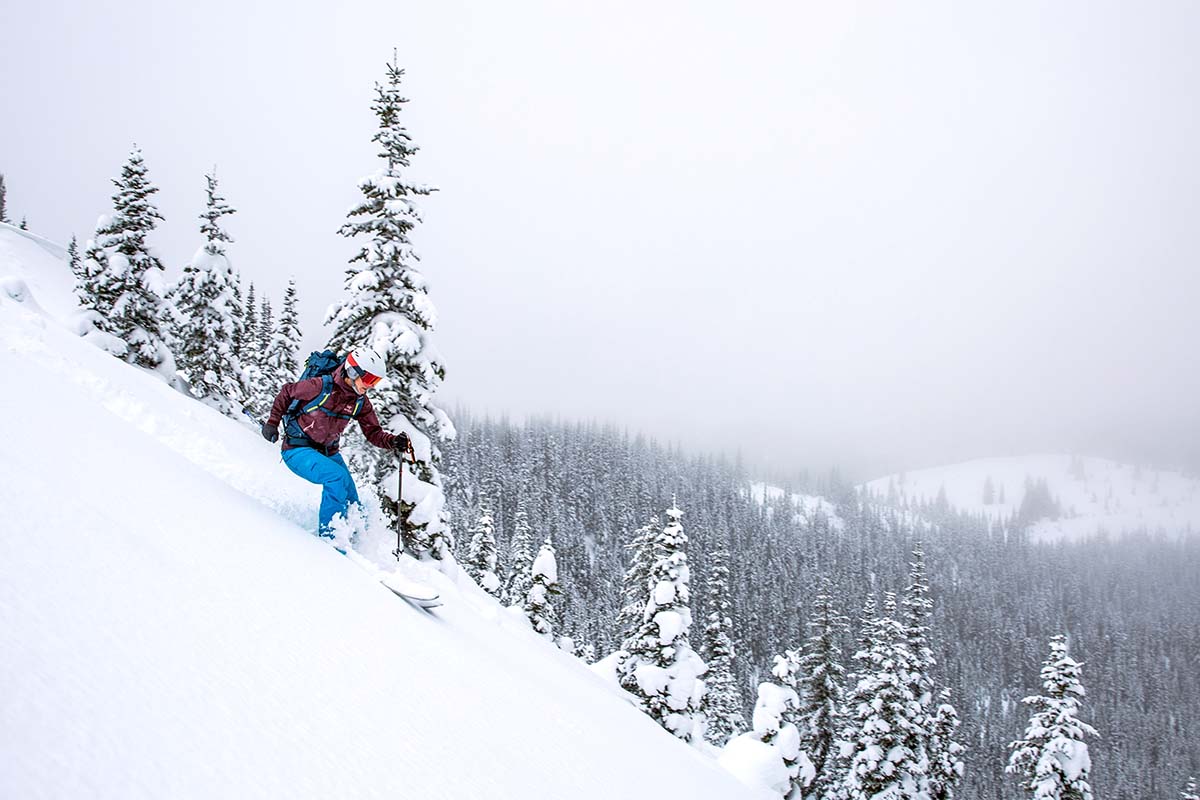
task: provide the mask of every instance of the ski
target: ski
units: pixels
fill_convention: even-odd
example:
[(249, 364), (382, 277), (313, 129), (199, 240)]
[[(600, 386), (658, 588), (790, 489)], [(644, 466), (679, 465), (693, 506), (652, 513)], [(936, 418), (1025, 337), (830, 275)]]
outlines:
[(392, 592), (410, 603), (425, 610), (430, 610), (442, 605), (439, 594), (432, 587), (412, 581), (394, 573), (380, 579), (381, 583)]
[(369, 560), (352, 549), (345, 552), (335, 547), (338, 552), (343, 554), (352, 562), (375, 577), (383, 586), (412, 605), (427, 611), (442, 605), (439, 593), (433, 588), (421, 582), (401, 575), (399, 567), (391, 573), (384, 572)]

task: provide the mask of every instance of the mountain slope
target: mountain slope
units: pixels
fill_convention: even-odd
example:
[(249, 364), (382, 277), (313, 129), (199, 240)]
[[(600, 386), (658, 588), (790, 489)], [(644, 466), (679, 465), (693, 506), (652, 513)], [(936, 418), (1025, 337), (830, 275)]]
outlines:
[(1052, 454), (977, 460), (883, 477), (863, 485), (877, 497), (899, 503), (934, 502), (942, 492), (948, 504), (962, 511), (979, 514), (994, 522), (1006, 521), (1020, 513), (1027, 494), (1027, 483), (1044, 482), (1046, 499), (1058, 505), (1050, 514), (1034, 507), (1030, 512), (1030, 536), (1041, 541), (1082, 538), (1103, 531), (1114, 534), (1130, 531), (1164, 532), (1170, 535), (1200, 531), (1200, 481), (1176, 472), (1149, 469), (1099, 458)]
[(320, 491), (286, 471), (276, 450), (245, 428), (85, 343), (40, 309), (62, 310), (63, 262), (0, 229), (0, 365), (7, 391), (0, 393), (0, 504), (5, 555), (0, 567), (0, 797), (194, 797), (627, 798), (681, 795), (693, 798), (763, 798), (633, 710), (579, 662), (528, 633), (473, 588), (433, 574), (447, 601), (434, 617), (406, 606), (348, 559), (310, 535)]

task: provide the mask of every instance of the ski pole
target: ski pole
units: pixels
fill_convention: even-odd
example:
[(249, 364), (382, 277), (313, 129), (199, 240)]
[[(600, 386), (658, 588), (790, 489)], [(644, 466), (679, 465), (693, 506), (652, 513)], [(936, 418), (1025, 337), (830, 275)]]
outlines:
[(402, 538), (403, 512), (402, 509), (402, 502), (403, 494), (402, 490), (403, 478), (403, 451), (398, 451), (398, 484), (397, 511), (397, 547), (394, 553), (398, 562), (403, 549)]
[(404, 521), (403, 516), (402, 505), (403, 493), (402, 489), (403, 481), (403, 457), (405, 452), (409, 454), (414, 464), (416, 460), (415, 452), (410, 439), (404, 451), (398, 451), (398, 486), (397, 509), (397, 547), (394, 554), (399, 562), (403, 549), (402, 534)]

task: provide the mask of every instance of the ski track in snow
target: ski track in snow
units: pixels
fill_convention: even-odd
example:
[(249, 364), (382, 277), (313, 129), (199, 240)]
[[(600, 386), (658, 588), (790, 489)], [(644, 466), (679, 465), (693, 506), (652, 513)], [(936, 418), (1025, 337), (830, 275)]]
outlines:
[(578, 661), (544, 642), (475, 587), (413, 564), (447, 601), (433, 616), (409, 607), (366, 572), (312, 536), (320, 490), (292, 475), (255, 431), (175, 392), (154, 376), (130, 367), (75, 336), (50, 313), (70, 313), (69, 271), (49, 250), (0, 228), (0, 276), (25, 279), (33, 296), (21, 303), (0, 292), (0, 369), (7, 391), (0, 393), (0, 504), (5, 555), (0, 572), (0, 796), (18, 798), (475, 798), (640, 798), (682, 796), (700, 800), (771, 797), (736, 780), (707, 757), (666, 734)]

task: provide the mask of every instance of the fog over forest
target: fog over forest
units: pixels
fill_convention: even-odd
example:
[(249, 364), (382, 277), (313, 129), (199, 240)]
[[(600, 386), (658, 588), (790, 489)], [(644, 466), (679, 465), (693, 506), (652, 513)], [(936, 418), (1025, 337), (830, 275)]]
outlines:
[(441, 400), (497, 416), (547, 415), (608, 422), (695, 449), (740, 455), (765, 475), (839, 467), (856, 479), (985, 456), (1062, 451), (1200, 469), (1199, 239), (1196, 89), (1200, 82), (1200, 7), (1157, 2), (1135, 13), (1121, 2), (1012, 3), (986, 9), (947, 2), (891, 5), (744, 3), (736, 10), (678, 2), (565, 7), (552, 3), (357, 4), (333, 14), (312, 5), (215, 3), (178, 10), (139, 0), (115, 7), (51, 0), (6, 8), (0, 60), (6, 80), (0, 158), (12, 212), (57, 242), (89, 235), (131, 142), (142, 146), (165, 221), (151, 239), (174, 278), (196, 247), (205, 173), (215, 166), (232, 205), (230, 258), (247, 280), (275, 288), (296, 276), (306, 349), (324, 346), (323, 310), (337, 295), (352, 246), (335, 233), (372, 163), (370, 86), (394, 51), (405, 72), (405, 123), (418, 147), (412, 177), (440, 188), (421, 203), (424, 222), (412, 236), (439, 312), (438, 339), (449, 369)]

